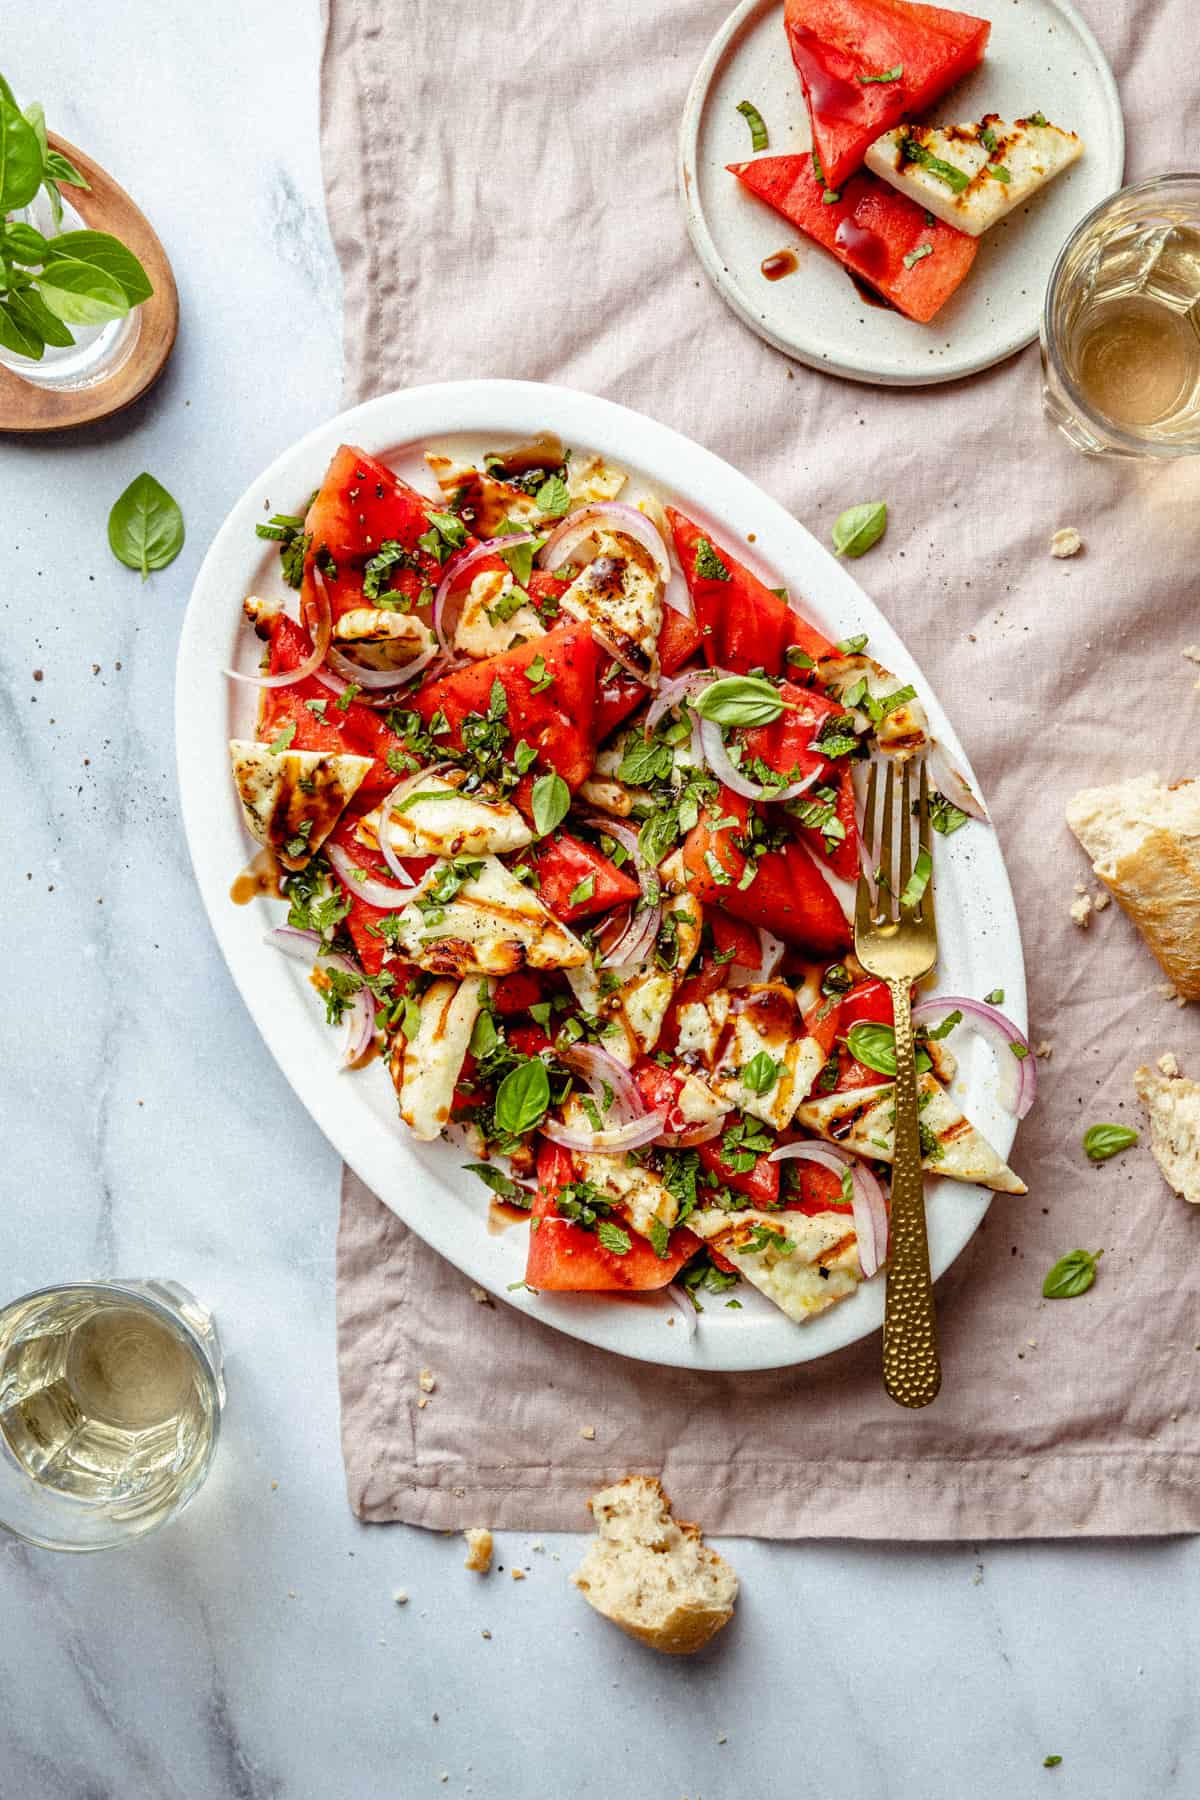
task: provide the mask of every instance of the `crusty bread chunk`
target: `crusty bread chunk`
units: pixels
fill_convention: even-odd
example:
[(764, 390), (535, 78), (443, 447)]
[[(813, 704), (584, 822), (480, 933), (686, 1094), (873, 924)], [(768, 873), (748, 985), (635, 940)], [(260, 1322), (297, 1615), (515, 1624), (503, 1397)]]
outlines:
[(1175, 1073), (1159, 1073), (1143, 1064), (1134, 1073), (1134, 1090), (1149, 1112), (1152, 1152), (1165, 1179), (1175, 1192), (1192, 1204), (1200, 1204), (1200, 1084), (1178, 1074), (1174, 1057), (1162, 1057), (1159, 1068), (1174, 1069)]
[(466, 1529), (463, 1533), (468, 1552), (464, 1565), (469, 1570), (482, 1573), (488, 1572), (491, 1565), (494, 1543), (492, 1532), (486, 1527)]
[(588, 1503), (600, 1531), (572, 1579), (595, 1610), (644, 1643), (669, 1654), (687, 1654), (702, 1648), (730, 1618), (739, 1588), (735, 1572), (719, 1554), (704, 1545), (699, 1525), (674, 1520), (669, 1500), (657, 1478), (631, 1474), (623, 1480), (596, 1493)]
[(1189, 999), (1200, 998), (1200, 783), (1188, 780), (1170, 786), (1152, 772), (1111, 786), (1079, 791), (1067, 805), (1067, 823), (1092, 861), (1094, 872), (1134, 922), (1179, 995)]

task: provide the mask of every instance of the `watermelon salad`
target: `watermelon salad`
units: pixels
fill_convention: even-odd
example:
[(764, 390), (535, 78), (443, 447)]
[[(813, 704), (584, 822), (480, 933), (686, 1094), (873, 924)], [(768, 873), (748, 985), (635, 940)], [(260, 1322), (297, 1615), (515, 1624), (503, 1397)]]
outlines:
[[(395, 1086), (400, 1121), (418, 1140), (446, 1139), (506, 1211), (529, 1214), (527, 1286), (532, 1290), (705, 1293), (733, 1306), (743, 1277), (800, 1322), (855, 1291), (886, 1259), (894, 1044), (889, 990), (855, 963), (849, 919), (861, 862), (858, 792), (870, 759), (926, 755), (937, 786), (931, 817), (946, 835), (985, 815), (969, 787), (933, 741), (918, 693), (875, 660), (864, 636), (835, 641), (806, 617), (799, 597), (757, 575), (725, 533), (634, 484), (599, 457), (548, 440), (468, 458), (429, 449), (424, 492), (358, 447), (342, 445), (306, 508), (257, 526), (280, 549), (280, 593), (243, 602), (260, 660), (229, 675), (258, 691), (256, 729), (229, 747), (246, 826), (261, 845), (249, 891), (274, 894), (287, 906), (268, 943), (304, 962), (349, 1068), (381, 1058)], [(1033, 1100), (1034, 1061), (995, 995), (926, 1000), (917, 1007), (925, 1167), (1015, 1193), (1024, 1187), (951, 1099), (954, 1031), (975, 1027), (994, 1043), (1007, 1106), (1020, 1116)]]
[[(784, 27), (809, 121), (812, 149), (801, 154), (763, 155), (727, 166), (745, 188), (836, 258), (857, 281), (866, 283), (890, 306), (917, 323), (928, 323), (964, 281), (977, 254), (979, 236), (996, 223), (1026, 207), (1030, 197), (1078, 159), (1084, 147), (1077, 135), (1051, 124), (1039, 109), (1009, 121), (990, 111), (978, 119), (935, 125), (921, 120), (956, 83), (982, 63), (992, 27), (984, 18), (911, 0), (785, 0)], [(743, 102), (756, 152), (770, 149), (770, 129), (752, 102)]]

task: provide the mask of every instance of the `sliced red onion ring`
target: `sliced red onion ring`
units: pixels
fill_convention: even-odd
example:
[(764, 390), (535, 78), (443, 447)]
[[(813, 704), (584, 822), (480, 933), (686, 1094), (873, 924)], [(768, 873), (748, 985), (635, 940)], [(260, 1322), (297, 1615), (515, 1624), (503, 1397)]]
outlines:
[(670, 1304), (673, 1316), (678, 1315), (688, 1341), (692, 1341), (696, 1335), (698, 1327), (698, 1317), (696, 1309), (686, 1290), (673, 1282), (662, 1291)]
[[(997, 1097), (1003, 1108), (1023, 1120), (1035, 1103), (1037, 1088), (1036, 1060), (1027, 1039), (1006, 1016), (988, 1003), (961, 996), (939, 996), (921, 1002), (911, 1011), (914, 1024), (936, 1025), (952, 1012), (959, 1011), (972, 1021), (996, 1052), (1002, 1079)], [(1023, 1057), (1014, 1054), (1014, 1046), (1025, 1051)]]
[(351, 892), (371, 905), (385, 909), (403, 907), (411, 896), (414, 883), (410, 876), (405, 886), (395, 886), (373, 877), (353, 859), (343, 847), (327, 842), (324, 848), (329, 862), (347, 884)]
[(671, 576), (663, 594), (663, 604), (688, 620), (694, 620), (694, 605), (685, 577), (678, 571), (672, 570)]
[(973, 819), (990, 824), (987, 811), (951, 762), (945, 749), (937, 740), (931, 739), (927, 762), (932, 784), (946, 800)]
[[(700, 692), (724, 672), (717, 669), (693, 671), (661, 682), (657, 694), (646, 715), (646, 730), (652, 733), (669, 710), (682, 707), (684, 701)], [(689, 714), (691, 725), (690, 754), (692, 762), (698, 767), (703, 764), (704, 758), (700, 732), (700, 718), (694, 711)]]
[(452, 629), (448, 635), (445, 614), (449, 597), (467, 571), (485, 558), (498, 556), (500, 547), (513, 548), (538, 541), (534, 533), (525, 533), (481, 542), (454, 555), (446, 565), (434, 598), (432, 620), (438, 644), (445, 655), (452, 655)]
[(758, 933), (761, 950), (761, 960), (758, 975), (761, 982), (769, 982), (779, 965), (785, 953), (786, 945), (782, 940), (770, 933), (764, 927), (758, 927)]
[(648, 1145), (661, 1133), (664, 1121), (661, 1113), (651, 1112), (614, 1129), (597, 1132), (574, 1129), (556, 1120), (545, 1120), (539, 1128), (543, 1136), (563, 1147), (586, 1154), (619, 1154)]
[(728, 1115), (724, 1114), (717, 1119), (687, 1128), (679, 1133), (664, 1133), (655, 1141), (659, 1145), (670, 1148), (689, 1148), (710, 1141), (722, 1132)]
[(395, 690), (409, 683), (414, 676), (426, 668), (439, 653), (437, 643), (432, 643), (407, 663), (390, 669), (369, 668), (354, 662), (331, 647), (326, 658), (327, 665), (346, 681), (363, 690), (374, 692), (384, 689)]
[(720, 726), (715, 721), (701, 718), (700, 723), (700, 734), (705, 760), (712, 771), (722, 783), (743, 797), (757, 801), (778, 802), (789, 800), (805, 792), (817, 782), (822, 772), (820, 764), (805, 777), (781, 787), (769, 787), (753, 782), (739, 772), (729, 756), (724, 743)]
[(654, 905), (632, 913), (629, 925), (602, 960), (601, 967), (615, 968), (644, 961), (655, 942), (662, 922), (662, 906)]
[(777, 1147), (769, 1156), (769, 1161), (808, 1160), (840, 1174), (848, 1166), (852, 1172), (852, 1210), (860, 1264), (864, 1279), (870, 1279), (878, 1270), (887, 1255), (889, 1221), (886, 1202), (880, 1182), (865, 1165), (847, 1151), (830, 1145), (801, 1141)]
[(328, 590), (321, 572), (314, 567), (316, 627), (311, 654), (294, 669), (266, 675), (253, 675), (230, 669), (224, 671), (228, 677), (259, 689), (274, 690), (292, 686), (316, 673), (326, 660), (332, 637), (332, 611)]
[(669, 553), (661, 535), (650, 519), (638, 509), (616, 502), (600, 502), (583, 507), (565, 518), (552, 534), (537, 558), (540, 566), (550, 572), (570, 559), (574, 549), (592, 534), (597, 524), (634, 539), (652, 556), (660, 580), (665, 587), (669, 586), (672, 574)]
[(585, 1081), (594, 1100), (604, 1106), (603, 1090), (606, 1083), (611, 1091), (614, 1122), (622, 1126), (645, 1115), (646, 1106), (637, 1085), (629, 1071), (601, 1046), (593, 1044), (579, 1044), (558, 1052), (559, 1060)]
[(311, 956), (314, 970), (323, 972), (331, 967), (358, 980), (361, 985), (347, 1008), (341, 1067), (352, 1068), (366, 1053), (374, 1037), (374, 1007), (372, 997), (362, 978), (362, 972), (345, 956), (323, 950), (321, 937), (314, 932), (281, 925), (267, 933), (264, 940), (295, 960), (309, 961)]
[(609, 837), (627, 851), (640, 887), (644, 896), (653, 903), (657, 902), (659, 886), (656, 874), (646, 862), (641, 853), (638, 833), (632, 826), (600, 814), (588, 813), (581, 816), (581, 823)]

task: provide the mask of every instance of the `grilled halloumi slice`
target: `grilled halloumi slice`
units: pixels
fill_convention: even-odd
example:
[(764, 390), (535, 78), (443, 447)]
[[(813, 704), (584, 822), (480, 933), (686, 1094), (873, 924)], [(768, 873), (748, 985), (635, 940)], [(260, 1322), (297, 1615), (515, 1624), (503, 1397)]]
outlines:
[[(793, 992), (785, 983), (753, 984), (735, 991), (730, 998), (730, 1010), (709, 1075), (710, 1086), (732, 1106), (751, 1114), (778, 1131), (787, 1127), (824, 1066), (826, 1058), (819, 1045), (805, 1033)], [(748, 1082), (748, 1074), (758, 1078)]]
[(797, 1322), (805, 1322), (855, 1291), (863, 1277), (852, 1219), (848, 1213), (832, 1211), (809, 1215), (793, 1211), (765, 1212), (753, 1209), (735, 1212), (706, 1208), (694, 1211), (688, 1218), (687, 1226), (730, 1261), (743, 1276)]
[(604, 1047), (627, 1067), (655, 1048), (674, 994), (699, 949), (703, 917), (701, 905), (688, 891), (673, 892), (676, 882), (682, 887), (685, 872), (678, 851), (661, 866), (663, 919), (673, 928), (676, 956), (669, 970), (658, 966), (653, 949), (647, 961), (603, 973), (619, 978), (611, 992), (602, 991), (609, 985), (592, 969), (580, 969), (569, 978), (582, 1009), (606, 1022)]
[[(388, 802), (388, 842), (398, 856), (448, 856), (485, 853), (504, 854), (524, 848), (534, 841), (534, 833), (516, 806), (487, 789), (466, 794), (460, 791), (466, 773), (451, 766), (417, 772), (396, 789)], [(370, 849), (378, 846), (383, 809), (377, 808), (362, 818), (355, 834)]]
[[(966, 1119), (930, 1072), (917, 1077), (923, 1140), (928, 1152), (922, 1156), (922, 1167), (929, 1172), (1015, 1194), (1027, 1193), (1026, 1185), (1006, 1165), (978, 1130)], [(884, 1162), (892, 1162), (894, 1149), (894, 1087), (889, 1084), (810, 1099), (799, 1108), (796, 1122), (844, 1148)]]
[[(855, 710), (856, 729), (862, 734), (874, 728), (879, 749), (899, 762), (909, 760), (929, 747), (930, 740), (927, 715), (919, 698), (914, 695), (888, 709), (875, 725), (866, 710), (859, 705)], [(854, 695), (860, 683), (865, 683), (865, 693), (881, 705), (910, 686), (867, 655), (859, 653), (822, 659), (817, 665), (817, 679), (832, 697), (845, 702), (847, 695)]]
[[(671, 1230), (678, 1216), (679, 1203), (658, 1174), (624, 1154), (573, 1152), (583, 1179), (590, 1183), (604, 1199), (620, 1211), (634, 1229), (644, 1236), (649, 1236), (655, 1221)], [(578, 1099), (573, 1096), (563, 1109), (564, 1120), (575, 1130), (590, 1131), (593, 1127)]]
[(649, 682), (658, 682), (659, 668), (657, 644), (662, 622), (662, 588), (653, 559), (639, 542), (622, 534), (601, 529), (596, 530), (597, 552), (561, 597), (561, 611), (589, 625), (596, 637), (627, 667)]
[(427, 651), (433, 643), (433, 632), (421, 619), (398, 610), (364, 606), (349, 609), (338, 618), (333, 627), (333, 636), (336, 642), (349, 645), (385, 646), (396, 654), (393, 659), (399, 664)]
[(568, 490), (573, 503), (578, 506), (613, 501), (619, 494), (627, 479), (625, 473), (606, 463), (597, 453), (580, 463), (568, 465), (567, 480)]
[(231, 766), (247, 827), (256, 840), (274, 850), (282, 866), (292, 872), (303, 869), (322, 845), (373, 765), (371, 758), (314, 751), (273, 750), (257, 741), (229, 740)]
[(1046, 122), (1041, 114), (1007, 123), (993, 113), (976, 122), (940, 127), (901, 125), (883, 135), (866, 150), (866, 167), (950, 225), (971, 236), (979, 236), (1078, 159), (1084, 147), (1077, 135)]
[(260, 638), (269, 639), (272, 625), (286, 610), (282, 597), (262, 597), (252, 594), (246, 597), (243, 602), (243, 614)]
[(502, 532), (507, 520), (526, 528), (536, 524), (542, 516), (534, 498), (523, 490), (486, 471), (435, 452), (425, 452), (425, 460), (449, 505), (467, 521), (476, 538), (490, 538)]
[(401, 1033), (394, 1035), (388, 1064), (398, 1094), (401, 1117), (420, 1141), (435, 1141), (449, 1121), (455, 1088), (465, 1060), (474, 1026), (489, 985), (486, 981), (470, 979), (460, 983), (448, 979), (435, 981), (418, 1000), (419, 1022), (415, 1035), (407, 1041)]
[(476, 575), (467, 591), (454, 632), (454, 648), (476, 659), (504, 653), (519, 640), (530, 640), (545, 635), (546, 629), (536, 609), (527, 597), (511, 610), (520, 595), (514, 595), (515, 581), (510, 570), (485, 569)]
[(437, 907), (427, 900), (428, 891), (449, 864), (441, 860), (427, 872), (414, 899), (402, 910), (395, 932), (395, 949), (427, 971), (457, 976), (510, 974), (525, 966), (537, 969), (570, 969), (587, 962), (588, 952), (578, 939), (555, 919), (535, 893), (494, 856), (484, 854), (452, 899)]
[(578, 791), (580, 798), (593, 808), (618, 819), (630, 818), (640, 798), (649, 798), (647, 791), (629, 787), (614, 779), (600, 779), (593, 776), (584, 780)]

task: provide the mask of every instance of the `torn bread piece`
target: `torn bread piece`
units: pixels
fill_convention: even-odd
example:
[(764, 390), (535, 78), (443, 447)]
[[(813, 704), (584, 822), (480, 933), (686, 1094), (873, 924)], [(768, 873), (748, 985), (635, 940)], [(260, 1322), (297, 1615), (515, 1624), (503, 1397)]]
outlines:
[(1039, 112), (1008, 123), (993, 113), (976, 122), (936, 127), (905, 123), (884, 134), (866, 150), (866, 167), (950, 226), (976, 238), (1027, 200), (1083, 155), (1083, 144), (1077, 135), (1049, 123)]
[(292, 872), (302, 870), (320, 848), (373, 766), (371, 758), (318, 751), (273, 750), (257, 741), (229, 740), (232, 771), (247, 827), (256, 840), (274, 851), (283, 867)]
[(489, 1528), (467, 1528), (463, 1534), (467, 1547), (468, 1553), (463, 1566), (474, 1572), (485, 1573), (490, 1570), (494, 1545), (493, 1534)]
[(1149, 1113), (1152, 1153), (1168, 1185), (1182, 1198), (1192, 1204), (1200, 1204), (1200, 1085), (1179, 1073), (1177, 1060), (1170, 1054), (1159, 1059), (1161, 1074), (1144, 1065), (1137, 1068), (1133, 1078), (1135, 1091)]
[(811, 1215), (793, 1211), (765, 1212), (753, 1209), (733, 1212), (718, 1208), (700, 1208), (688, 1216), (688, 1227), (720, 1254), (793, 1320), (802, 1324), (853, 1293), (863, 1278), (852, 1214), (833, 1210)]
[(699, 1525), (674, 1519), (669, 1500), (657, 1478), (634, 1474), (594, 1494), (588, 1503), (599, 1530), (572, 1580), (593, 1608), (630, 1635), (665, 1654), (689, 1654), (703, 1647), (731, 1618), (738, 1591), (737, 1575), (722, 1557), (704, 1544)]
[[(922, 1167), (929, 1172), (1015, 1194), (1025, 1194), (1028, 1188), (1007, 1165), (977, 1129), (966, 1119), (930, 1072), (917, 1077), (922, 1147)], [(891, 1163), (894, 1151), (894, 1086), (890, 1084), (811, 1098), (799, 1107), (795, 1121), (833, 1143), (866, 1157)]]
[(1154, 772), (1114, 784), (1078, 792), (1067, 805), (1066, 822), (1091, 860), (1094, 873), (1133, 921), (1178, 994), (1186, 999), (1200, 998), (1200, 783), (1190, 780), (1167, 784)]

